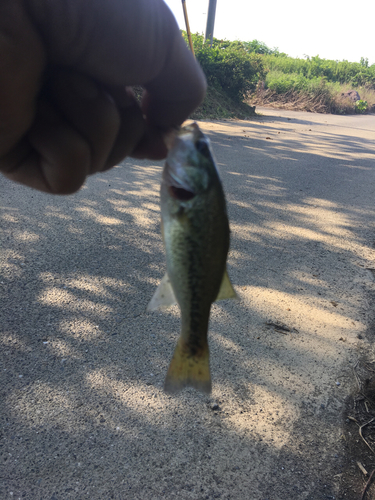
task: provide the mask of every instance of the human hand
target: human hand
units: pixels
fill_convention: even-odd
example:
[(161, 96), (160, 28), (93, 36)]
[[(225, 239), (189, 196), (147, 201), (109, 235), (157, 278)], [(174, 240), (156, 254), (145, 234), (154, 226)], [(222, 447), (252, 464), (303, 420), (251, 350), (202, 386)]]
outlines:
[[(141, 158), (160, 159), (167, 155), (163, 135), (174, 127), (180, 125), (203, 99), (206, 83), (202, 72), (187, 48), (172, 14), (162, 0), (0, 0), (0, 169), (8, 178), (39, 190), (59, 194), (72, 193), (80, 188), (88, 175), (110, 168), (126, 156)], [(145, 89), (140, 106), (133, 95), (130, 86), (139, 84)]]

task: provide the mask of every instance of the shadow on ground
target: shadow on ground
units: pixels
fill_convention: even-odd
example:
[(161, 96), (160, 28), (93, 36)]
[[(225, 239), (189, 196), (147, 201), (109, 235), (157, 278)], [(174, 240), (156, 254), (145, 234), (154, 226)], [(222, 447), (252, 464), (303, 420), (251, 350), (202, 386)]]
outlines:
[[(163, 313), (145, 314), (146, 306), (166, 268), (159, 227), (159, 185), (161, 165), (129, 161), (107, 173), (93, 177), (77, 195), (62, 198), (43, 195), (0, 179), (1, 211), (1, 376), (0, 497), (30, 499), (202, 499), (225, 498), (259, 500), (340, 498), (339, 486), (345, 458), (339, 419), (344, 400), (353, 385), (351, 363), (355, 363), (355, 347), (368, 322), (367, 291), (373, 289), (373, 278), (368, 269), (373, 258), (374, 224), (374, 144), (364, 138), (327, 132), (299, 131), (298, 136), (285, 139), (281, 135), (292, 133), (284, 121), (227, 123), (207, 125), (227, 194), (232, 236), (229, 272), (242, 301), (224, 301), (213, 306), (210, 328), (211, 362), (214, 390), (210, 399), (190, 390), (172, 398), (163, 393), (162, 384), (180, 326), (177, 307)], [(269, 319), (290, 327), (285, 335), (266, 324)]]

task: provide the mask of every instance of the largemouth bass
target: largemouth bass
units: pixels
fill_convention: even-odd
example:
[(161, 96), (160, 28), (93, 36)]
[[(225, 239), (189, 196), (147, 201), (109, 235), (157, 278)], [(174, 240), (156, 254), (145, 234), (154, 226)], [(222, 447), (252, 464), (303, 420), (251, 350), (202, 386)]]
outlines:
[(209, 363), (209, 350), (207, 338), (211, 304), (216, 300), (236, 297), (226, 270), (226, 263), (229, 246), (229, 226), (226, 209), (225, 197), (207, 137), (201, 132), (197, 124), (193, 123), (181, 129), (176, 133), (168, 154), (162, 176), (161, 189), (161, 202), (162, 234), (166, 252), (167, 272), (157, 289), (147, 309), (152, 310), (178, 303), (181, 311), (181, 334), (168, 370), (164, 386), (165, 392), (174, 393), (187, 386), (191, 386), (205, 393), (211, 393), (211, 379)]

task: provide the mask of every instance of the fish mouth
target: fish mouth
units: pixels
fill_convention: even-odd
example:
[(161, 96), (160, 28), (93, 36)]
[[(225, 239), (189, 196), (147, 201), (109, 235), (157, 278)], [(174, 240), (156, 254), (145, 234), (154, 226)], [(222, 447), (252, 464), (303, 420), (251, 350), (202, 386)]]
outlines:
[(188, 201), (195, 197), (195, 193), (193, 193), (193, 192), (180, 187), (177, 187), (173, 185), (169, 186), (169, 192), (172, 197), (180, 201)]
[(188, 201), (195, 197), (197, 193), (191, 185), (182, 167), (177, 163), (172, 166), (167, 161), (163, 172), (163, 177), (162, 182), (167, 186), (170, 196), (177, 200), (182, 201)]

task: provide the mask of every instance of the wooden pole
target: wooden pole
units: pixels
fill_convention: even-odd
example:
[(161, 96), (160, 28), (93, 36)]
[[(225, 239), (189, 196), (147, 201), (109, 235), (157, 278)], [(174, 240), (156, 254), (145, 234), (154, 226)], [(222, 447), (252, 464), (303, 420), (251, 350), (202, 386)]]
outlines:
[(185, 21), (187, 34), (191, 51), (194, 57), (195, 57), (195, 55), (192, 41), (189, 23), (188, 18), (187, 10), (186, 5), (186, 1), (184, 0), (182, 0), (182, 3)]

